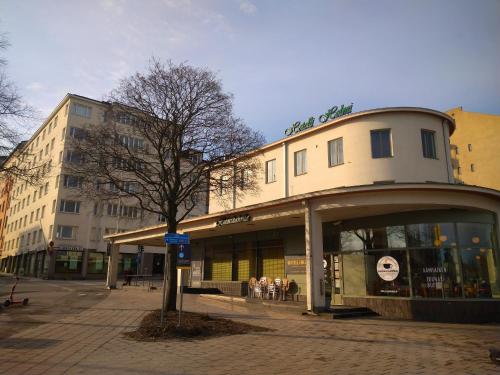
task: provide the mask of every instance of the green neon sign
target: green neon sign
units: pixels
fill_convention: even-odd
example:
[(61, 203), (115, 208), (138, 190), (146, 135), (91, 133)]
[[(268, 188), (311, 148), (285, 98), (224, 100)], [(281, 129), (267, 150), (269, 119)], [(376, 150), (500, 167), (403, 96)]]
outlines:
[[(325, 123), (329, 121), (348, 114), (352, 113), (353, 103), (347, 106), (341, 105), (341, 107), (335, 106), (331, 107), (327, 112), (319, 116), (318, 120), (322, 123)], [(290, 136), (297, 133), (310, 128), (314, 127), (315, 117), (310, 116), (308, 120), (303, 122), (297, 121), (290, 127), (285, 130), (285, 135)]]

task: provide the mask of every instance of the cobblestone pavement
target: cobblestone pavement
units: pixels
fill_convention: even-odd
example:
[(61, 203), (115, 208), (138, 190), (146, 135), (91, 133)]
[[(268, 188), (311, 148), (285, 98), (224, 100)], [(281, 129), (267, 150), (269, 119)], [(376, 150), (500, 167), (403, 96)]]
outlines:
[(114, 291), (105, 299), (78, 314), (74, 314), (49, 323), (25, 330), (0, 341), (0, 374), (122, 374), (359, 374), (500, 374), (500, 368), (489, 361), (487, 348), (500, 345), (500, 325), (466, 325), (392, 321), (377, 318), (333, 321), (320, 317), (302, 316), (296, 312), (286, 311), (280, 308), (267, 308), (256, 304), (230, 303), (213, 298), (190, 296), (185, 297), (186, 310), (206, 312), (276, 329), (271, 332), (262, 332), (196, 341), (136, 342), (123, 337), (122, 332), (133, 329), (148, 311), (159, 306), (161, 292), (147, 292), (137, 287)]

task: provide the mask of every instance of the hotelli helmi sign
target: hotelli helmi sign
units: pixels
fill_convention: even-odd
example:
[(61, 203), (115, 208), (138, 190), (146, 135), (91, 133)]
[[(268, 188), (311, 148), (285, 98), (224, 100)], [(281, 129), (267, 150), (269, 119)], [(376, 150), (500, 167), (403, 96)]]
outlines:
[[(325, 123), (330, 120), (352, 113), (353, 104), (347, 105), (349, 106), (341, 105), (341, 107), (335, 106), (331, 107), (327, 112), (323, 114), (318, 117), (320, 123)], [(308, 120), (303, 122), (297, 121), (290, 127), (285, 130), (285, 135), (290, 136), (299, 132), (305, 130), (314, 126), (315, 121), (315, 117), (311, 116)]]

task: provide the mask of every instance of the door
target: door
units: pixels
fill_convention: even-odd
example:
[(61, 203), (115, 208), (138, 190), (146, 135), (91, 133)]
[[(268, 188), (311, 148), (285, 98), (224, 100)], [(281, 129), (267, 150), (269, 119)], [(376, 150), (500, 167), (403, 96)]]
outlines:
[(342, 270), (342, 266), (341, 255), (338, 253), (331, 253), (332, 269), (332, 305), (343, 305), (343, 287)]

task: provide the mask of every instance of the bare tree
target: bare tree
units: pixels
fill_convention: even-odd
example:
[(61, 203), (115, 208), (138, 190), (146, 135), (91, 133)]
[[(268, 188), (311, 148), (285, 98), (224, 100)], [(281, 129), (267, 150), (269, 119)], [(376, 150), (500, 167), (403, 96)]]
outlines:
[[(253, 190), (256, 185), (250, 177), (258, 166), (248, 153), (263, 144), (262, 135), (246, 126), (242, 121), (234, 116), (232, 108), (232, 96), (224, 92), (220, 81), (213, 72), (184, 64), (162, 63), (153, 59), (145, 74), (138, 73), (121, 81), (119, 87), (111, 93), (104, 126), (92, 126), (73, 132), (73, 151), (78, 161), (71, 172), (83, 179), (82, 192), (103, 199), (114, 199), (118, 196), (134, 198), (141, 209), (147, 212), (162, 215), (167, 223), (169, 233), (175, 233), (180, 222), (201, 205), (206, 208), (206, 194), (210, 191), (224, 194), (228, 189)], [(168, 310), (176, 310), (176, 266), (174, 249), (168, 245), (165, 272), (168, 282), (164, 304)]]
[[(6, 59), (0, 56), (0, 156), (5, 160), (9, 154), (14, 152), (21, 155), (24, 144), (26, 144), (21, 142), (21, 135), (19, 131), (19, 126), (24, 122), (34, 119), (36, 116), (34, 109), (23, 101), (14, 84), (8, 78), (5, 72)], [(13, 163), (0, 163), (0, 175), (5, 178), (16, 179), (20, 179), (30, 183), (35, 183), (38, 181), (41, 167), (17, 161)], [(4, 35), (0, 33), (0, 51), (4, 50), (10, 45)], [(26, 158), (26, 150), (24, 153)]]

